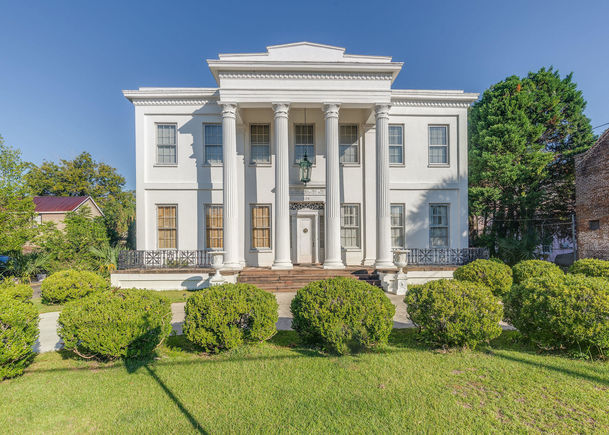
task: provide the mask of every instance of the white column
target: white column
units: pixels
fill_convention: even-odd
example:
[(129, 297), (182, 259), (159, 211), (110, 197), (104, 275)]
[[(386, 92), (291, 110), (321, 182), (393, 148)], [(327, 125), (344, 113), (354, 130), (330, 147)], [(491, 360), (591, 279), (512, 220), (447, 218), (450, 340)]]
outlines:
[(276, 155), (275, 160), (275, 232), (274, 243), (275, 245), (273, 269), (292, 269), (292, 264), (290, 256), (290, 234), (289, 191), (289, 159), (288, 136), (288, 117), (289, 105), (284, 103), (273, 104), (274, 116), (275, 150)]
[(224, 249), (225, 253), (224, 258), (224, 267), (227, 269), (240, 270), (242, 267), (239, 258), (239, 235), (238, 231), (239, 227), (238, 220), (239, 214), (238, 209), (239, 205), (238, 196), (238, 184), (236, 142), (236, 115), (237, 105), (233, 103), (228, 103), (220, 102), (222, 109), (223, 158), (223, 206), (224, 210), (223, 217)]
[(339, 130), (338, 126), (339, 104), (324, 104), (323, 109), (325, 116), (326, 154), (326, 196), (325, 213), (326, 225), (325, 229), (326, 233), (325, 256), (324, 269), (340, 269), (344, 268), (341, 252), (340, 223), (340, 183), (339, 160)]
[(391, 229), (390, 214), (389, 181), (389, 112), (390, 106), (387, 104), (377, 104), (376, 109), (376, 180), (377, 190), (376, 194), (377, 212), (377, 235), (376, 239), (377, 249), (376, 261), (375, 265), (376, 269), (395, 269), (391, 246)]

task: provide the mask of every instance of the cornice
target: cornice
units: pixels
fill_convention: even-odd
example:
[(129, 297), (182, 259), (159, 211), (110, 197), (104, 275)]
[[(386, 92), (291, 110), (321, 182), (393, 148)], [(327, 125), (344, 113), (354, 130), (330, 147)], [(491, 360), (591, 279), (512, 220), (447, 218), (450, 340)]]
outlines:
[(467, 108), (478, 99), (479, 93), (466, 93), (460, 90), (392, 90), (391, 102), (393, 106), (426, 107), (452, 107)]
[(205, 105), (211, 101), (207, 99), (186, 99), (164, 98), (163, 99), (157, 98), (146, 98), (142, 99), (130, 99), (134, 106), (154, 106), (161, 105), (159, 106), (186, 105), (199, 105), (197, 106)]
[(219, 72), (219, 78), (242, 79), (287, 79), (308, 80), (312, 79), (331, 80), (391, 80), (393, 76), (392, 73), (378, 73), (356, 72), (280, 72), (246, 72), (231, 71), (227, 72)]
[(124, 90), (122, 94), (136, 106), (167, 105), (204, 105), (211, 101), (216, 101), (218, 98), (218, 88), (141, 88), (137, 90)]
[(392, 106), (398, 107), (402, 106), (415, 107), (454, 107), (465, 108), (469, 107), (473, 103), (469, 102), (449, 101), (436, 101), (414, 100), (396, 100), (392, 99)]

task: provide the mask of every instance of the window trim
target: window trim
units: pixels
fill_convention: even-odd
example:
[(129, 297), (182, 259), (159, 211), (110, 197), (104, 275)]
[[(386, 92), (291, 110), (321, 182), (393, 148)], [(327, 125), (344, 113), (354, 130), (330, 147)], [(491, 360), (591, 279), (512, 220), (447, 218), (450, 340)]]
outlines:
[[(202, 122), (202, 133), (203, 155), (203, 162), (202, 166), (209, 167), (221, 167), (224, 165), (223, 156), (224, 147), (224, 143), (223, 139), (224, 135), (222, 122), (213, 122)], [(205, 128), (209, 125), (219, 125), (222, 129), (222, 141), (221, 145), (222, 149), (222, 163), (208, 163), (206, 156), (206, 149), (207, 145), (205, 139)], [(216, 146), (215, 144), (210, 146)]]
[[(341, 251), (361, 251), (362, 241), (362, 234), (361, 227), (362, 223), (361, 208), (361, 203), (340, 203), (341, 210), (340, 225), (341, 234), (340, 232), (341, 242)], [(342, 232), (343, 228), (355, 228), (353, 227), (344, 227), (342, 219), (342, 210), (344, 206), (355, 206), (357, 210), (357, 228), (357, 246), (348, 247), (344, 247), (342, 243)]]
[(405, 203), (390, 203), (390, 208), (394, 206), (400, 206), (402, 209), (402, 225), (398, 227), (393, 225), (391, 221), (391, 213), (390, 216), (390, 231), (396, 228), (401, 228), (402, 232), (402, 238), (403, 242), (401, 246), (394, 246), (392, 241), (392, 249), (406, 249), (406, 208)]
[[(171, 251), (179, 249), (178, 240), (178, 203), (155, 203), (156, 211), (155, 221), (156, 233), (156, 246), (157, 250), (171, 250)], [(159, 234), (158, 213), (160, 207), (175, 207), (175, 248), (159, 248)]]
[[(428, 245), (430, 249), (450, 249), (450, 221), (451, 223), (450, 214), (450, 203), (429, 203), (429, 215), (428, 219), (429, 227), (428, 241)], [(431, 241), (431, 229), (434, 228), (443, 228), (445, 227), (434, 226), (432, 227), (432, 213), (431, 211), (433, 206), (445, 206), (447, 211), (447, 221), (448, 221), (446, 226), (447, 230), (447, 243), (445, 246), (437, 247), (432, 246)]]
[(219, 250), (224, 250), (224, 235), (223, 231), (224, 229), (222, 224), (222, 248), (213, 248), (209, 246), (208, 239), (208, 230), (211, 229), (207, 226), (207, 222), (208, 210), (212, 207), (219, 207), (222, 211), (222, 223), (224, 224), (224, 205), (220, 203), (204, 203), (204, 241), (205, 249), (210, 251)]
[[(250, 203), (250, 238), (250, 251), (255, 252), (273, 252), (273, 211), (271, 203)], [(253, 211), (254, 207), (259, 207), (261, 206), (268, 207), (269, 211), (269, 247), (264, 247), (260, 248), (254, 247), (254, 232)]]
[[(428, 167), (443, 168), (450, 167), (450, 124), (429, 124), (427, 129), (428, 133)], [(431, 137), (430, 131), (432, 127), (444, 127), (446, 130), (446, 163), (431, 163), (431, 147), (441, 147), (444, 145), (431, 145), (430, 141)]]
[[(248, 166), (259, 167), (268, 167), (272, 166), (273, 158), (272, 160), (273, 152), (272, 146), (273, 142), (273, 134), (272, 127), (271, 123), (259, 122), (253, 122), (248, 124), (248, 150), (249, 154), (248, 161)], [(264, 125), (268, 126), (269, 130), (269, 141), (268, 145), (269, 153), (269, 158), (268, 162), (252, 162), (252, 135), (251, 130), (253, 125)]]
[[(341, 166), (352, 167), (359, 167), (361, 164), (361, 141), (360, 128), (360, 124), (356, 123), (339, 123), (339, 129), (338, 133), (339, 139), (338, 143), (339, 147), (339, 163)], [(341, 145), (340, 138), (340, 128), (346, 126), (355, 126), (356, 129), (357, 159), (355, 162), (340, 162), (340, 149)]]
[(293, 150), (292, 166), (299, 167), (299, 163), (296, 160), (296, 154), (295, 150), (297, 145), (305, 145), (303, 144), (296, 144), (296, 126), (305, 125), (310, 125), (313, 127), (313, 131), (312, 135), (313, 139), (313, 157), (311, 160), (311, 156), (308, 156), (312, 164), (312, 167), (316, 167), (317, 160), (316, 157), (317, 153), (316, 136), (316, 122), (303, 123), (299, 123), (295, 122), (294, 121), (292, 131), (293, 135), (292, 152)]
[[(178, 129), (177, 122), (154, 122), (155, 161), (154, 167), (178, 167)], [(172, 163), (163, 163), (159, 162), (159, 156), (158, 149), (159, 151), (158, 134), (158, 125), (169, 125), (175, 127), (175, 143), (169, 146), (175, 146), (175, 161)], [(168, 146), (167, 144), (162, 146)]]
[[(400, 163), (393, 163), (389, 162), (389, 166), (392, 167), (404, 167), (406, 162), (405, 155), (405, 124), (403, 123), (389, 123), (388, 128), (392, 126), (397, 126), (401, 127), (402, 133), (402, 142), (401, 146), (402, 150), (402, 162)], [(396, 147), (399, 145), (391, 145), (389, 142), (389, 134), (388, 136), (388, 148), (392, 147)], [(390, 156), (389, 149), (388, 150), (388, 158), (390, 161)]]

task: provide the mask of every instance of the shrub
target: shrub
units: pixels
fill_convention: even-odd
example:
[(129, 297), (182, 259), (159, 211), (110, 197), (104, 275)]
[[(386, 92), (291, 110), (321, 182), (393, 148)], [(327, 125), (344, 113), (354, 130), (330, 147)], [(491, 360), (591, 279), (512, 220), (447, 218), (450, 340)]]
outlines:
[(29, 285), (25, 284), (18, 284), (7, 279), (0, 283), (0, 297), (5, 296), (10, 298), (19, 300), (25, 302), (32, 298), (33, 294), (33, 289)]
[(64, 340), (65, 348), (83, 357), (89, 358), (94, 357), (103, 359), (130, 358), (149, 356), (172, 331), (170, 301), (165, 297), (149, 290), (125, 289), (115, 289), (108, 291), (94, 293), (84, 298), (67, 303), (59, 316), (59, 335)]
[(499, 261), (479, 259), (458, 268), (454, 271), (454, 278), (460, 281), (467, 281), (480, 283), (490, 288), (493, 294), (500, 298), (510, 290), (512, 283), (512, 271), (509, 266)]
[(524, 335), (540, 346), (548, 348), (569, 348), (587, 352), (594, 350), (609, 350), (609, 280), (569, 274), (560, 277), (550, 276), (529, 279), (518, 285), (515, 285), (505, 299), (506, 318)]
[(609, 261), (597, 259), (580, 259), (573, 263), (570, 267), (568, 271), (573, 274), (582, 274), (591, 277), (596, 277), (609, 278)]
[(0, 380), (20, 375), (31, 362), (34, 356), (33, 347), (38, 336), (38, 313), (33, 304), (20, 301), (16, 299), (7, 297), (0, 296)]
[(187, 300), (185, 311), (184, 333), (187, 339), (209, 352), (217, 352), (234, 348), (247, 341), (263, 341), (272, 337), (276, 332), (276, 323), (278, 319), (278, 305), (274, 295), (249, 284), (225, 284), (220, 286), (216, 286), (197, 292)]
[(44, 304), (57, 303), (63, 303), (75, 299), (81, 298), (91, 293), (108, 289), (108, 284), (106, 280), (94, 272), (87, 271), (65, 270), (53, 274), (42, 281), (41, 288), (42, 300)]
[(503, 314), (503, 308), (489, 288), (478, 283), (463, 281), (442, 279), (411, 287), (404, 300), (407, 305), (410, 318), (419, 328), (423, 335), (430, 344), (444, 346), (467, 346), (473, 348), (481, 342), (487, 342), (501, 334), (502, 330), (499, 324)]
[(530, 278), (546, 276), (553, 276), (559, 278), (563, 276), (564, 274), (558, 266), (550, 262), (542, 260), (526, 260), (520, 262), (513, 266), (512, 270), (513, 274), (513, 280), (514, 284), (519, 284)]
[(392, 320), (396, 309), (380, 288), (371, 285), (365, 282), (345, 277), (337, 277), (330, 279), (312, 282), (298, 291), (291, 304), (291, 309), (293, 316), (292, 326), (305, 342), (320, 345), (327, 351), (342, 354), (359, 349), (385, 345), (393, 325)]

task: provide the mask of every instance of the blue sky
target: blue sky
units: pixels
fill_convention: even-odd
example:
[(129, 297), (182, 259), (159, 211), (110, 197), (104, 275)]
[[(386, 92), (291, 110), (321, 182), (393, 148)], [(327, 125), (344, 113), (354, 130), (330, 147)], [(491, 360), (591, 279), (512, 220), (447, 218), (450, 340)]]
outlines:
[(586, 112), (594, 126), (609, 122), (609, 35), (606, 31), (609, 1), (529, 1), (329, 1), (165, 1), (0, 1), (0, 133), (8, 144), (21, 149), (25, 159), (37, 163), (46, 160), (71, 159), (83, 150), (117, 168), (126, 177), (128, 186), (133, 189), (135, 170), (133, 108), (120, 91), (145, 86), (216, 86), (204, 60), (225, 52), (260, 52), (270, 45), (306, 40), (345, 47), (348, 53), (392, 56), (405, 64), (393, 87), (416, 89), (461, 89), (478, 93), (505, 77), (553, 65), (563, 74), (572, 72), (588, 103)]

